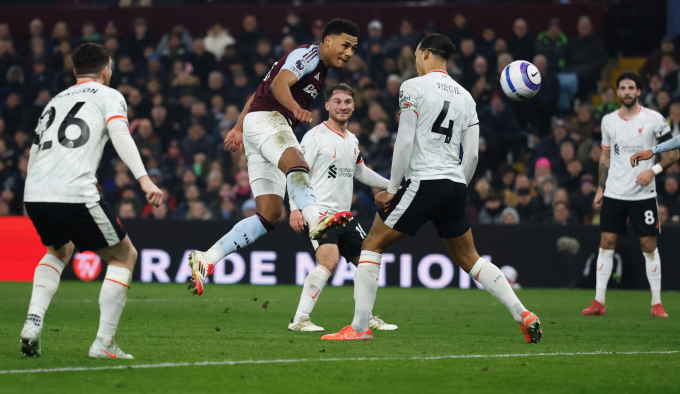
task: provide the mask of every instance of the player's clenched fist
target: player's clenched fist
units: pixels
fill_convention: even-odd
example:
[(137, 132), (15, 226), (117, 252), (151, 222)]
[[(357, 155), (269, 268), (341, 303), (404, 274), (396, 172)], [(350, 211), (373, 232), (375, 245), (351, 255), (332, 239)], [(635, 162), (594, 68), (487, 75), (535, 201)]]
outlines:
[(148, 176), (144, 176), (139, 179), (140, 185), (146, 196), (148, 203), (158, 207), (162, 204), (164, 195), (162, 191), (154, 184)]
[(636, 167), (639, 163), (639, 161), (643, 160), (647, 160), (651, 159), (654, 155), (653, 151), (650, 149), (635, 153), (631, 158), (630, 160), (631, 164), (632, 167)]
[(301, 122), (312, 123), (312, 117), (311, 112), (301, 108), (297, 109), (294, 113), (295, 118)]
[(391, 203), (395, 196), (395, 194), (390, 193), (386, 191), (383, 191), (375, 195), (375, 203), (379, 208), (383, 209), (388, 207)]
[(233, 152), (241, 151), (243, 147), (243, 135), (242, 131), (235, 128), (229, 132), (224, 141), (224, 144), (226, 148)]

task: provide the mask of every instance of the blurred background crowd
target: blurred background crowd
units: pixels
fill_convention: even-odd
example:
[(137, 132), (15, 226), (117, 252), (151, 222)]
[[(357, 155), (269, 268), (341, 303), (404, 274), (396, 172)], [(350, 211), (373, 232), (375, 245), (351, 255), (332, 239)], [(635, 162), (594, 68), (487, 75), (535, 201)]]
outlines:
[[(278, 36), (264, 35), (254, 14), (244, 16), (238, 34), (230, 35), (230, 27), (218, 22), (206, 26), (206, 31), (190, 31), (179, 21), (168, 31), (152, 31), (143, 18), (134, 19), (132, 35), (123, 35), (112, 21), (100, 26), (88, 21), (76, 26), (60, 22), (48, 27), (39, 18), (31, 21), (26, 35), (19, 36), (0, 20), (0, 215), (23, 215), (23, 191), (28, 155), (38, 118), (53, 96), (76, 83), (70, 54), (81, 42), (101, 42), (110, 52), (115, 66), (111, 86), (126, 96), (131, 131), (151, 177), (166, 193), (165, 203), (158, 209), (147, 205), (140, 189), (109, 143), (106, 147), (98, 175), (100, 193), (122, 218), (237, 221), (256, 212), (249, 185), (245, 155), (224, 150), (222, 142), (235, 123), (246, 101), (277, 60), (302, 44), (320, 42), (325, 20), (307, 20), (290, 12)], [(449, 27), (427, 23), (421, 32), (404, 19), (397, 34), (385, 35), (380, 19), (361, 27), (358, 51), (344, 70), (330, 70), (325, 85), (346, 82), (356, 90), (356, 107), (348, 128), (359, 140), (365, 163), (388, 178), (398, 121), (398, 95), (401, 82), (416, 76), (413, 52), (422, 36), (438, 31), (449, 36), (459, 50), (448, 62), (448, 73), (475, 97), (481, 128), (480, 161), (469, 189), (468, 212), (473, 223), (599, 224), (599, 213), (591, 209), (597, 183), (600, 152), (600, 124), (603, 116), (618, 109), (618, 100), (610, 79), (612, 63), (604, 42), (587, 16), (579, 18), (575, 36), (566, 36), (560, 19), (552, 19), (544, 26), (530, 26), (522, 18), (515, 21), (511, 31), (497, 31), (487, 26), (478, 37), (468, 29), (465, 14), (454, 14)], [(680, 134), (680, 54), (673, 39), (665, 37), (637, 68), (644, 80), (641, 102), (666, 116), (675, 136)], [(541, 72), (543, 86), (535, 98), (522, 104), (508, 100), (500, 90), (500, 71), (513, 60), (531, 60)], [(660, 202), (659, 213), (662, 225), (680, 223), (680, 166), (676, 165), (656, 179)], [(372, 200), (375, 192), (356, 182), (351, 211), (360, 219), (370, 219), (377, 210)], [(327, 118), (321, 94), (312, 105), (313, 123), (295, 128), (297, 138)]]

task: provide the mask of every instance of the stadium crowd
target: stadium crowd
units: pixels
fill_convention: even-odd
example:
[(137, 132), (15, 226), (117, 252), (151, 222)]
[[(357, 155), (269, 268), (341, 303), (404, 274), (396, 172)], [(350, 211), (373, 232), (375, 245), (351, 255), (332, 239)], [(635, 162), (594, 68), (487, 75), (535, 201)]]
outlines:
[[(110, 52), (115, 65), (111, 85), (127, 98), (129, 126), (152, 179), (166, 194), (165, 203), (157, 209), (148, 205), (130, 173), (110, 144), (105, 150), (98, 176), (100, 193), (122, 218), (213, 220), (235, 221), (256, 211), (249, 184), (245, 155), (227, 151), (221, 143), (236, 121), (243, 106), (275, 61), (301, 44), (321, 42), (324, 20), (306, 21), (291, 12), (278, 37), (266, 37), (253, 14), (243, 17), (241, 32), (234, 37), (221, 22), (216, 22), (204, 32), (190, 32), (179, 22), (168, 32), (152, 32), (144, 19), (135, 19), (132, 35), (124, 36), (112, 21), (101, 27), (88, 21), (77, 27), (58, 22), (48, 28), (40, 19), (32, 20), (26, 37), (16, 37), (6, 24), (0, 22), (0, 215), (24, 215), (22, 196), (33, 132), (41, 114), (52, 97), (75, 83), (71, 53), (82, 42), (101, 42)], [(550, 20), (547, 26), (529, 26), (522, 18), (515, 21), (512, 32), (497, 32), (487, 26), (477, 38), (467, 29), (465, 16), (457, 13), (447, 29), (428, 22), (420, 32), (405, 19), (396, 35), (385, 37), (380, 20), (369, 22), (355, 55), (344, 70), (330, 70), (325, 85), (345, 82), (356, 89), (356, 108), (347, 129), (358, 137), (365, 163), (388, 178), (398, 119), (398, 95), (401, 82), (416, 76), (413, 52), (422, 36), (437, 31), (448, 35), (459, 50), (448, 62), (448, 73), (474, 96), (481, 124), (480, 161), (469, 191), (468, 210), (472, 223), (541, 223), (560, 225), (571, 223), (598, 224), (599, 216), (592, 208), (598, 177), (601, 117), (617, 109), (613, 87), (601, 90), (601, 104), (595, 109), (588, 104), (608, 60), (607, 48), (587, 17), (579, 18), (576, 36), (567, 38), (558, 19)], [(667, 116), (675, 137), (680, 131), (680, 94), (680, 56), (672, 40), (665, 38), (640, 71), (645, 81), (641, 102)], [(536, 97), (520, 104), (507, 99), (500, 89), (500, 72), (513, 60), (531, 60), (542, 74), (542, 87)], [(662, 225), (680, 222), (680, 166), (676, 165), (657, 179), (660, 203), (659, 212)], [(568, 111), (558, 108), (560, 85), (556, 74), (567, 71), (578, 75), (578, 103)], [(372, 197), (377, 191), (356, 183), (352, 211), (360, 219), (370, 219), (377, 210)], [(326, 117), (321, 94), (313, 104), (313, 123), (295, 128), (298, 138)]]

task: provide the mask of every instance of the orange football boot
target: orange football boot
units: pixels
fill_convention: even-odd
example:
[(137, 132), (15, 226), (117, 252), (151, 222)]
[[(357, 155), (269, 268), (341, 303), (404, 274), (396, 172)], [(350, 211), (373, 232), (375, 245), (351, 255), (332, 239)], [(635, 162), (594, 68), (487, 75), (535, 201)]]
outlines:
[(346, 340), (357, 341), (361, 340), (372, 341), (372, 332), (370, 328), (365, 332), (359, 333), (354, 331), (351, 325), (347, 325), (349, 326), (344, 327), (340, 332), (332, 334), (328, 334), (321, 337), (322, 340)]
[(330, 229), (335, 228), (346, 225), (349, 221), (353, 220), (353, 216), (351, 212), (347, 211), (342, 211), (344, 212), (339, 212), (333, 215), (329, 215), (325, 214), (321, 215), (317, 223), (312, 227), (310, 222), (310, 225), (309, 235), (312, 240), (318, 240), (324, 237), (324, 236)]
[(668, 314), (664, 311), (662, 304), (659, 303), (652, 306), (651, 312), (651, 316), (656, 317), (660, 317), (667, 318)]
[(588, 308), (582, 310), (582, 314), (586, 316), (594, 315), (595, 316), (601, 316), (605, 314), (606, 310), (605, 305), (595, 300), (593, 300)]
[(522, 322), (520, 323), (520, 327), (525, 337), (526, 343), (538, 343), (541, 339), (543, 335), (542, 333), (542, 329), (540, 326), (540, 322), (537, 316), (533, 313), (529, 311), (525, 311), (522, 315)]

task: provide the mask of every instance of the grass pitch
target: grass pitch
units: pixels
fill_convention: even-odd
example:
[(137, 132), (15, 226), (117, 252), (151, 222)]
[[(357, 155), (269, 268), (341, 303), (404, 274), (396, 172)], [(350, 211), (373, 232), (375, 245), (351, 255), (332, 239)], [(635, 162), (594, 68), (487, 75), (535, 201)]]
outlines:
[[(273, 393), (397, 392), (554, 393), (671, 393), (680, 391), (680, 353), (654, 353), (680, 351), (680, 293), (668, 292), (661, 294), (670, 319), (650, 318), (650, 294), (646, 291), (609, 291), (606, 317), (584, 317), (579, 313), (591, 301), (594, 291), (542, 290), (523, 290), (518, 293), (524, 304), (541, 318), (545, 339), (537, 345), (524, 343), (523, 335), (507, 310), (486, 292), (481, 290), (380, 288), (374, 313), (400, 326), (397, 332), (374, 332), (374, 342), (334, 342), (318, 340), (322, 334), (287, 332), (287, 324), (295, 312), (301, 288), (293, 286), (208, 285), (202, 297), (190, 297), (185, 285), (133, 283), (116, 339), (124, 351), (135, 356), (134, 361), (92, 360), (86, 356), (97, 330), (99, 314), (98, 303), (100, 283), (62, 282), (46, 316), (41, 358), (25, 358), (19, 352), (19, 333), (26, 315), (31, 289), (30, 283), (0, 283), (0, 393), (176, 393), (226, 392)], [(326, 287), (311, 319), (333, 333), (351, 322), (354, 304), (352, 287)], [(57, 368), (83, 368), (79, 370), (45, 371)], [(22, 370), (28, 373), (6, 373), (11, 370)]]

